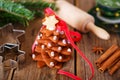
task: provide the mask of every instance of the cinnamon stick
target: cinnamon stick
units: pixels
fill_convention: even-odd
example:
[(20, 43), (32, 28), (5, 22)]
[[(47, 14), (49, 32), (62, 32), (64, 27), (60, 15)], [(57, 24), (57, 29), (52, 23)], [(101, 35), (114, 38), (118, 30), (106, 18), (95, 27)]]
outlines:
[(95, 63), (96, 63), (97, 67), (100, 67), (102, 62), (104, 61), (112, 55), (114, 51), (115, 52), (118, 48), (118, 45), (114, 44), (102, 55), (101, 56), (101, 57), (97, 59)]
[(113, 74), (116, 70), (120, 68), (120, 59), (112, 68), (108, 70), (110, 75), (114, 75)]
[(111, 69), (120, 59), (120, 57), (114, 61), (108, 68), (109, 69)]
[(119, 50), (115, 52), (112, 56), (108, 58), (98, 70), (101, 72), (103, 72), (116, 60), (118, 60), (116, 59), (120, 57), (120, 50)]

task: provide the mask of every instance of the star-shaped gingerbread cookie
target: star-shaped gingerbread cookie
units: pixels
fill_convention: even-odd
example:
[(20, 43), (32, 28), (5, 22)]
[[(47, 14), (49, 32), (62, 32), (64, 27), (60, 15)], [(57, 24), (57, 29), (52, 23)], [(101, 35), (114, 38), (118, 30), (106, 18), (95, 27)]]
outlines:
[(58, 22), (58, 21), (55, 16), (56, 15), (54, 15), (46, 17), (44, 23), (43, 21), (43, 25), (47, 26), (46, 27), (46, 29), (51, 30), (55, 30), (56, 28), (56, 26), (55, 26)]

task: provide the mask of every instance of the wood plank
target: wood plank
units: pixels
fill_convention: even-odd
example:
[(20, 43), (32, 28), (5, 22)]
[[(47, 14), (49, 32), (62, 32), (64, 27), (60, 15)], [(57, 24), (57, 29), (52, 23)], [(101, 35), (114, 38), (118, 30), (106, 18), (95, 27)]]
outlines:
[(76, 2), (76, 6), (85, 11), (87, 11), (91, 9), (91, 8), (95, 6), (95, 0), (75, 0)]
[[(119, 38), (118, 34), (111, 33), (110, 36), (111, 34), (111, 39), (107, 41), (102, 40), (98, 38), (92, 33), (86, 33), (88, 34), (83, 34), (83, 37), (81, 41), (77, 44), (81, 50), (87, 57), (92, 63), (95, 70), (95, 74), (93, 80), (120, 80), (120, 70), (119, 70), (112, 76), (111, 76), (107, 73), (109, 72), (101, 73), (97, 70), (97, 68), (95, 64), (95, 60), (101, 56), (99, 55), (95, 55), (97, 54), (92, 53), (91, 49), (93, 48), (91, 47), (98, 46), (102, 47), (106, 50), (113, 44), (120, 44), (120, 40), (119, 42), (120, 36)], [(76, 60), (77, 58), (76, 66), (76, 70), (77, 76), (80, 76), (83, 80), (87, 80), (91, 75), (90, 69), (87, 63), (77, 54), (76, 57), (77, 55)], [(76, 6), (85, 11), (87, 11), (92, 7), (94, 6), (94, 0), (77, 0)], [(87, 3), (87, 7), (86, 5)]]
[[(93, 48), (91, 47), (98, 46), (103, 47), (106, 51), (111, 45), (116, 43), (117, 45), (118, 43), (118, 39), (117, 41), (118, 35), (116, 34), (111, 34), (111, 38), (112, 37), (110, 40), (106, 41), (99, 39), (93, 34), (91, 33), (87, 34), (84, 34), (81, 42), (79, 43), (78, 44), (78, 45), (83, 52), (92, 63), (94, 67), (95, 71), (94, 79), (92, 80), (117, 80), (117, 78), (120, 78), (120, 77), (117, 76), (120, 74), (120, 72), (116, 71), (118, 72), (116, 73), (112, 76), (109, 75), (107, 71), (104, 73), (100, 73), (97, 69), (96, 65), (95, 64), (95, 60), (96, 60), (101, 56), (93, 53), (92, 53), (91, 49)], [(77, 65), (76, 63), (77, 67), (77, 74), (78, 76), (82, 76), (83, 80), (84, 80), (88, 79), (91, 74), (89, 67), (86, 63), (85, 61), (81, 60), (81, 58), (77, 53)]]

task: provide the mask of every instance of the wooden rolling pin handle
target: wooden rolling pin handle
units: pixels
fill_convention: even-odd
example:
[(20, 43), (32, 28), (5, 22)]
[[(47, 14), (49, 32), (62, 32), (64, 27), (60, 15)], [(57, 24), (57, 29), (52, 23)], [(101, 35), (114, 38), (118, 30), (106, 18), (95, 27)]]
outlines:
[(98, 37), (105, 40), (108, 40), (110, 37), (109, 33), (103, 29), (97, 26), (92, 22), (89, 22), (86, 27), (87, 30), (92, 32)]

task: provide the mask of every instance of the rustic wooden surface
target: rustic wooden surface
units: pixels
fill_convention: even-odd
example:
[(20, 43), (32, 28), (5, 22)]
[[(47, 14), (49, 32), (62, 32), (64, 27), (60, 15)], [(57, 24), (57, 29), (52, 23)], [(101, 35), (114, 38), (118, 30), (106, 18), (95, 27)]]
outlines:
[[(36, 63), (37, 62), (33, 61), (30, 55), (31, 53), (31, 47), (38, 32), (41, 26), (41, 19), (35, 19), (34, 21), (30, 22), (30, 26), (28, 27), (22, 27), (20, 26), (15, 28), (22, 29), (24, 29), (26, 32), (25, 37), (25, 41), (22, 43), (21, 48), (23, 50), (26, 52), (26, 61), (22, 64), (19, 65), (19, 69), (15, 71), (13, 76), (12, 80), (72, 80), (72, 79), (65, 76), (56, 74), (57, 70), (50, 69), (47, 67), (45, 67), (41, 69), (37, 68)], [(105, 50), (111, 46), (111, 45), (117, 43), (115, 44), (120, 44), (120, 38), (119, 34), (112, 33), (110, 34), (111, 36), (110, 40), (106, 41), (102, 40), (98, 38), (92, 33), (88, 33), (86, 34), (82, 34), (82, 40), (76, 43), (81, 50), (87, 57), (92, 63), (94, 67), (95, 71), (95, 74), (93, 80), (120, 80), (120, 69), (112, 76), (109, 75), (108, 72), (102, 73), (100, 73), (97, 69), (95, 65), (95, 60), (101, 55), (97, 55), (91, 52), (92, 47), (97, 46), (103, 47)], [(91, 72), (87, 63), (78, 55), (76, 51), (73, 50), (73, 58), (67, 63), (66, 63), (62, 69), (63, 70), (71, 72), (82, 78), (83, 80), (87, 80), (91, 75)], [(67, 0), (77, 6), (86, 11), (90, 9), (94, 4), (94, 0)]]

